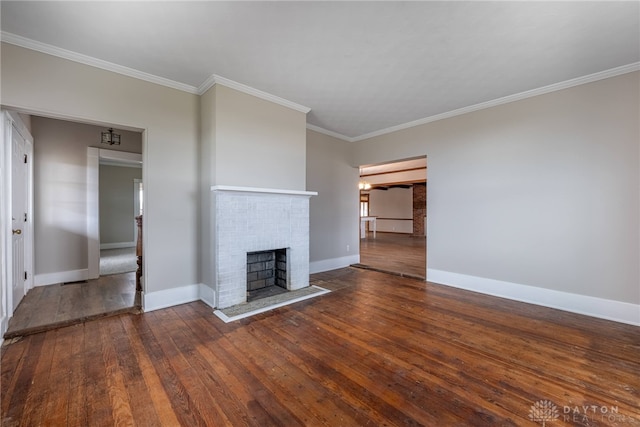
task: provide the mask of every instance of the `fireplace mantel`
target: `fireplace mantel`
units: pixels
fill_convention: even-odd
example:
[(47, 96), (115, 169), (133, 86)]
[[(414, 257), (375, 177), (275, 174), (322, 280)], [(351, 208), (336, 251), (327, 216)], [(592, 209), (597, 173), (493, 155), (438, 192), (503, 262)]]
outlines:
[(227, 192), (238, 192), (257, 193), (278, 194), (282, 195), (301, 196), (308, 196), (306, 197), (314, 196), (318, 194), (317, 192), (303, 191), (293, 190), (264, 188), (252, 187), (232, 186), (222, 185), (211, 186), (211, 191), (220, 192), (224, 191)]

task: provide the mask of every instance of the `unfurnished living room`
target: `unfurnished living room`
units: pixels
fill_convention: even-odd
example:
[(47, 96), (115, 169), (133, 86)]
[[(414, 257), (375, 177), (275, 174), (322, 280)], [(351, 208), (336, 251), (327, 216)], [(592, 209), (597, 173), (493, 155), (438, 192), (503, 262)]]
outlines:
[(384, 425), (633, 426), (640, 421), (640, 1), (246, 2), (207, 1), (29, 2), (1, 1), (0, 95), (2, 148), (0, 152), (0, 417), (2, 426), (197, 426), (380, 426)]

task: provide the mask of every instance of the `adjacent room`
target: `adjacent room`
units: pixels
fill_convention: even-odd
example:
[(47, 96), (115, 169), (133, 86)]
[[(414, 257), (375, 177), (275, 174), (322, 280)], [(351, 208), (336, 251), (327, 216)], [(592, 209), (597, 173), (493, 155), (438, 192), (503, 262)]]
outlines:
[[(1, 2), (0, 123), (0, 417), (2, 425), (66, 425), (255, 426), (470, 425), (625, 426), (640, 419), (640, 3), (623, 1), (557, 2), (133, 2)], [(11, 329), (21, 317), (69, 316), (85, 302), (102, 309), (41, 328)], [(63, 293), (76, 288), (85, 299)]]
[(374, 269), (424, 280), (426, 276), (426, 238), (427, 220), (426, 216), (427, 206), (426, 157), (421, 158), (360, 167), (359, 195), (360, 203), (360, 267)]

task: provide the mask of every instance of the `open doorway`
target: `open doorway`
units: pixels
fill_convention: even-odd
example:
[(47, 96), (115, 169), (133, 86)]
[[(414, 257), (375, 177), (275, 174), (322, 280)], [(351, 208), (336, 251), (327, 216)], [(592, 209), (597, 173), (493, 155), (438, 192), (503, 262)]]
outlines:
[(99, 190), (100, 258), (99, 275), (104, 276), (126, 273), (135, 272), (137, 268), (136, 244), (138, 232), (135, 217), (142, 215), (142, 163), (125, 163), (101, 158), (99, 164)]
[(426, 256), (427, 160), (426, 156), (381, 164), (360, 166), (360, 266), (372, 269), (415, 278), (426, 279)]
[[(120, 145), (105, 144), (101, 137), (111, 127), (32, 115), (29, 120), (34, 142), (34, 260), (35, 264), (34, 287), (26, 295), (9, 323), (5, 338), (41, 331), (108, 314), (139, 310), (140, 298), (136, 288), (136, 244), (134, 215), (141, 202), (136, 205), (135, 199), (141, 195), (135, 190), (142, 185), (142, 130), (112, 130), (120, 135)], [(115, 182), (119, 177), (134, 173), (136, 178), (127, 179), (126, 193), (115, 197), (132, 199), (127, 203), (126, 235), (118, 235), (116, 230), (111, 230), (113, 237), (111, 248), (125, 246), (133, 255), (133, 269), (127, 268), (128, 272), (99, 276), (100, 240), (99, 179), (101, 162), (118, 168), (111, 176), (105, 175), (105, 182)], [(117, 220), (118, 216), (114, 211), (107, 211), (106, 216)]]

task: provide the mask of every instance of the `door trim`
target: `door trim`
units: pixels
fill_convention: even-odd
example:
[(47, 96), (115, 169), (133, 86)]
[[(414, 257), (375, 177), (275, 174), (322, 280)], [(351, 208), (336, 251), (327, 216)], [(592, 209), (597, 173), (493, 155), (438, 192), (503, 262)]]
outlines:
[(142, 154), (103, 149), (92, 147), (87, 147), (87, 226), (88, 248), (88, 279), (97, 279), (100, 274), (100, 232), (99, 203), (99, 165), (101, 159), (119, 162), (125, 164), (136, 164), (141, 165), (143, 162)]
[(1, 135), (3, 146), (0, 150), (0, 173), (2, 180), (0, 187), (0, 198), (3, 207), (0, 211), (0, 252), (2, 264), (0, 271), (1, 300), (0, 309), (0, 334), (4, 334), (9, 320), (15, 310), (13, 303), (12, 267), (13, 263), (11, 223), (12, 207), (12, 176), (11, 153), (11, 138), (14, 131), (18, 133), (25, 141), (25, 150), (28, 157), (26, 206), (27, 220), (24, 225), (25, 263), (25, 268), (27, 275), (24, 285), (26, 294), (29, 289), (33, 288), (34, 245), (33, 224), (33, 138), (29, 131), (18, 114), (7, 110), (2, 110), (0, 114), (1, 122)]

